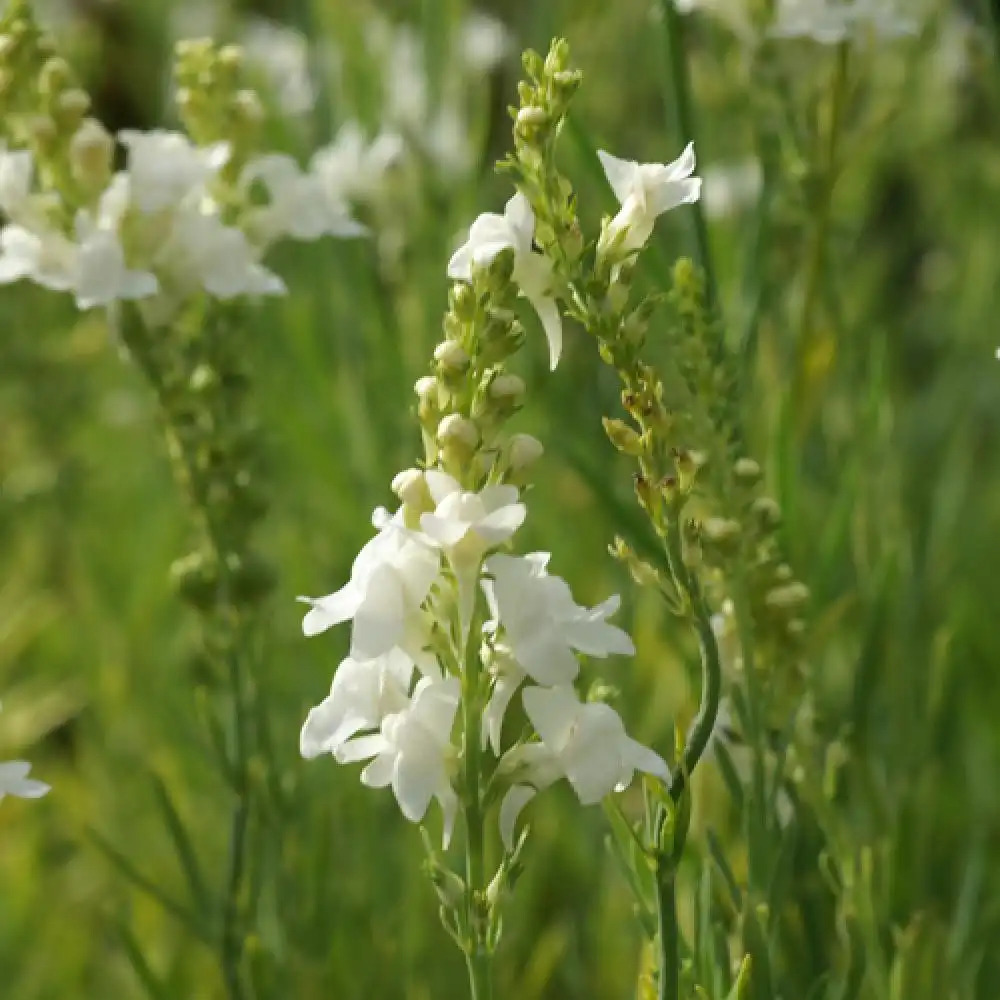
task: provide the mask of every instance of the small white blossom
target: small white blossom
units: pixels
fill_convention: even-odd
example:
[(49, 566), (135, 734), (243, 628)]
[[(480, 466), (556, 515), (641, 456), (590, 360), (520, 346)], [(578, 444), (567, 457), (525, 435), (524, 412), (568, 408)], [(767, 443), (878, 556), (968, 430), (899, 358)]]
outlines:
[(632, 655), (635, 651), (632, 641), (624, 631), (605, 620), (619, 608), (620, 600), (616, 595), (592, 609), (577, 605), (567, 583), (562, 578), (547, 574), (550, 553), (536, 552), (523, 557), (495, 554), (486, 561), (485, 568), (491, 578), (482, 582), (492, 616), (504, 631), (506, 642), (518, 663), (537, 683), (548, 685), (568, 684), (578, 675), (579, 667), (574, 651), (601, 658), (614, 654)]
[(342, 126), (331, 143), (317, 151), (312, 157), (310, 168), (323, 186), (327, 197), (335, 201), (371, 199), (377, 194), (388, 172), (400, 161), (404, 154), (403, 138), (396, 132), (381, 131), (369, 144), (357, 122), (351, 121)]
[(73, 287), (76, 257), (74, 244), (61, 233), (53, 229), (34, 232), (20, 225), (10, 224), (0, 229), (0, 285), (27, 278), (44, 287), (57, 291), (67, 291)]
[(658, 754), (629, 737), (617, 712), (605, 703), (582, 703), (571, 686), (552, 688), (528, 687), (522, 693), (524, 708), (542, 742), (518, 745), (501, 760), (501, 772), (514, 776), (514, 783), (506, 794), (500, 810), (501, 833), (506, 846), (510, 847), (517, 817), (536, 792), (549, 786), (561, 777), (566, 777), (583, 805), (597, 804), (609, 793), (626, 790), (637, 769), (669, 782), (668, 766)]
[(353, 564), (350, 580), (339, 590), (325, 597), (299, 599), (312, 606), (303, 621), (303, 631), (309, 637), (348, 620), (353, 620), (351, 655), (356, 659), (375, 659), (398, 645), (414, 653), (421, 645), (417, 638), (421, 635), (420, 606), (427, 596), (440, 568), (440, 556), (424, 537), (405, 528), (402, 522), (402, 509), (390, 519), (385, 511), (376, 511), (374, 522), (379, 531), (360, 551)]
[(777, 37), (808, 37), (822, 44), (838, 44), (848, 39), (859, 30), (870, 30), (880, 37), (891, 38), (913, 34), (919, 29), (916, 21), (900, 14), (892, 0), (779, 0), (775, 18), (769, 33)]
[(249, 19), (243, 34), (242, 43), (248, 62), (259, 67), (267, 77), (276, 94), (281, 110), (290, 115), (304, 115), (311, 110), (315, 102), (315, 89), (309, 76), (309, 49), (306, 37), (295, 29), (264, 18), (254, 17)]
[(391, 785), (403, 815), (413, 823), (422, 820), (433, 797), (439, 801), (444, 815), (444, 840), (449, 841), (458, 803), (457, 797), (448, 777), (455, 751), (451, 743), (451, 733), (460, 698), (460, 680), (453, 676), (439, 681), (425, 676), (418, 682), (409, 706), (384, 718), (378, 733), (354, 738), (342, 744), (335, 755), (343, 763), (373, 758), (361, 775), (362, 783), (375, 789)]
[(461, 57), (471, 71), (480, 74), (487, 73), (494, 69), (507, 56), (511, 48), (511, 36), (504, 24), (495, 18), (478, 11), (471, 11), (462, 24), (459, 37), (459, 49)]
[(0, 762), (0, 800), (9, 795), (25, 798), (38, 798), (43, 796), (51, 789), (48, 784), (28, 777), (31, 767), (30, 763), (23, 761)]
[(422, 513), (420, 524), (425, 534), (444, 549), (455, 562), (476, 561), (487, 549), (505, 542), (525, 520), (526, 508), (518, 499), (517, 487), (502, 485), (485, 486), (479, 493), (463, 491), (456, 479), (437, 469), (428, 469), (425, 474), (425, 481), (435, 505), (434, 511)]
[(259, 264), (256, 252), (240, 229), (225, 225), (218, 216), (187, 208), (175, 215), (169, 235), (154, 260), (156, 266), (170, 274), (185, 290), (201, 286), (212, 296), (224, 300), (243, 295), (266, 295), (283, 294), (286, 289), (283, 281), (275, 274)]
[(315, 240), (324, 235), (351, 237), (361, 236), (367, 231), (351, 218), (346, 204), (330, 198), (327, 186), (318, 174), (301, 170), (295, 160), (284, 154), (269, 154), (252, 159), (243, 170), (240, 183), (245, 190), (258, 178), (266, 187), (270, 200), (266, 206), (253, 209), (247, 220), (250, 228), (266, 243), (285, 236), (307, 241)]
[(531, 207), (526, 197), (518, 191), (507, 203), (503, 214), (483, 213), (472, 223), (467, 241), (453, 255), (448, 266), (448, 276), (455, 280), (471, 282), (473, 267), (488, 266), (500, 252), (508, 248), (514, 251), (513, 280), (538, 314), (549, 344), (551, 369), (556, 368), (562, 349), (562, 327), (560, 313), (552, 291), (552, 264), (543, 254), (533, 251), (532, 246), (535, 222)]
[(635, 162), (617, 158), (602, 150), (597, 152), (612, 190), (621, 204), (621, 208), (601, 236), (601, 248), (619, 246), (626, 252), (639, 249), (650, 239), (656, 218), (671, 209), (698, 201), (701, 193), (701, 179), (692, 176), (696, 165), (693, 143), (689, 143), (679, 158), (668, 164)]
[(199, 195), (205, 184), (228, 160), (230, 147), (224, 142), (204, 148), (197, 147), (182, 133), (163, 130), (144, 132), (133, 130), (122, 130), (117, 137), (128, 150), (128, 171), (130, 175), (133, 204), (145, 214), (174, 208), (192, 194)]
[(741, 163), (727, 164), (709, 167), (704, 171), (701, 200), (708, 218), (726, 218), (736, 214), (756, 199), (760, 192), (763, 180), (760, 164), (755, 160), (749, 160)]
[(409, 704), (409, 688), (414, 666), (409, 656), (400, 650), (395, 649), (375, 660), (361, 661), (348, 657), (341, 662), (334, 676), (329, 696), (310, 711), (301, 731), (300, 750), (303, 757), (312, 758), (322, 753), (336, 754), (341, 745), (362, 730), (378, 729), (387, 715), (404, 710)]

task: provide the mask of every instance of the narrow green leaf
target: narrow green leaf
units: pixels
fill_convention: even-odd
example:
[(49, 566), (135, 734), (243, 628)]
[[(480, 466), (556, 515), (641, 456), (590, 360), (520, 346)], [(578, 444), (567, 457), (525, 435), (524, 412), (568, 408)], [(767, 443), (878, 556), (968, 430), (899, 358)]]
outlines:
[(213, 908), (213, 900), (201, 871), (196, 852), (183, 822), (162, 779), (154, 774), (152, 778), (154, 793), (179, 861), (186, 877), (193, 901), (201, 912), (210, 912)]
[(131, 931), (123, 921), (117, 920), (115, 924), (115, 930), (126, 958), (146, 992), (154, 1000), (174, 1000), (163, 983), (161, 983), (147, 961), (137, 941)]
[(712, 859), (719, 871), (727, 888), (732, 906), (736, 912), (741, 912), (743, 908), (743, 895), (725, 855), (721, 844), (715, 831), (709, 827), (707, 834), (707, 843)]

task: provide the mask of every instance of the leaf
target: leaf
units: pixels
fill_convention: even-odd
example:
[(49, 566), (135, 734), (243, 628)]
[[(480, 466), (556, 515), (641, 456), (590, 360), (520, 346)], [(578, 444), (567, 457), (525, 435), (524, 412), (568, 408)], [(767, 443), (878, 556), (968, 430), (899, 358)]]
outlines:
[(165, 984), (161, 983), (148, 963), (131, 931), (123, 921), (115, 920), (114, 926), (124, 953), (130, 965), (149, 996), (155, 1000), (175, 1000), (167, 991)]
[(708, 848), (712, 858), (722, 877), (728, 891), (731, 902), (736, 912), (743, 911), (743, 896), (738, 884), (725, 856), (722, 846), (715, 831), (709, 827), (707, 834), (707, 840)]
[(200, 911), (211, 911), (213, 907), (212, 897), (203, 878), (195, 850), (185, 827), (161, 778), (154, 774), (152, 778), (154, 793), (163, 816), (180, 863), (185, 873), (194, 903)]
[(197, 915), (191, 912), (171, 897), (151, 880), (138, 871), (134, 864), (93, 829), (88, 827), (87, 836), (121, 874), (125, 876), (134, 886), (144, 892), (158, 903), (172, 916), (198, 938), (208, 944), (214, 943), (212, 936), (202, 924)]

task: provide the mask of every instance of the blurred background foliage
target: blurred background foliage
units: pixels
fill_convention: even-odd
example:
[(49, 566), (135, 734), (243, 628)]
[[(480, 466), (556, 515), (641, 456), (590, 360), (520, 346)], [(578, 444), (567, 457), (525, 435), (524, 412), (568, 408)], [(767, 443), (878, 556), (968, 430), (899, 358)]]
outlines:
[[(790, 561), (813, 593), (806, 667), (826, 768), (825, 809), (798, 847), (788, 918), (802, 929), (801, 968), (781, 974), (804, 990), (845, 957), (841, 936), (860, 926), (871, 962), (862, 997), (923, 998), (995, 997), (1000, 968), (1000, 631), (995, 627), (1000, 528), (1000, 281), (1000, 74), (989, 5), (940, 3), (919, 39), (856, 49), (854, 102), (832, 209), (821, 321), (804, 343), (792, 323), (810, 220), (794, 197), (810, 170), (790, 152), (763, 196), (708, 205), (728, 336), (735, 346), (755, 315), (760, 321), (744, 408), (751, 446), (783, 508)], [(265, 548), (281, 573), (259, 660), (286, 807), (253, 857), (261, 894), (254, 954), (265, 996), (425, 998), (464, 995), (464, 969), (439, 927), (416, 830), (402, 820), (391, 795), (363, 790), (350, 769), (298, 759), (298, 728), (346, 649), (346, 630), (306, 644), (294, 595), (327, 592), (345, 577), (393, 474), (419, 453), (411, 390), (440, 334), (447, 258), (471, 217), (509, 197), (491, 165), (505, 151), (520, 49), (565, 34), (585, 75), (563, 158), (591, 222), (614, 206), (589, 149), (598, 145), (637, 159), (672, 160), (681, 146), (668, 90), (662, 24), (650, 0), (500, 0), (484, 6), (509, 32), (510, 46), (496, 67), (456, 69), (468, 5), (461, 0), (383, 3), (335, 0), (242, 3), (54, 0), (36, 6), (84, 77), (108, 128), (171, 126), (170, 57), (175, 38), (212, 33), (256, 50), (274, 113), (271, 144), (305, 157), (351, 118), (376, 131), (401, 58), (371, 44), (372, 26), (410, 26), (431, 107), (453, 102), (454, 121), (410, 135), (412, 151), (369, 221), (374, 239), (284, 248), (274, 262), (292, 293), (252, 311), (256, 406), (268, 438), (271, 509)], [(168, 566), (183, 550), (186, 514), (173, 488), (150, 397), (98, 316), (25, 284), (0, 293), (0, 759), (25, 755), (54, 790), (43, 802), (5, 801), (0, 819), (0, 997), (22, 1000), (141, 997), (144, 961), (168, 998), (222, 996), (212, 955), (96, 849), (95, 833), (177, 898), (186, 890), (155, 789), (162, 780), (213, 879), (224, 861), (228, 807), (222, 782), (209, 768), (197, 715), (192, 623), (168, 585)], [(627, 471), (601, 433), (599, 414), (616, 412), (616, 388), (581, 333), (570, 330), (565, 360), (553, 376), (529, 317), (529, 405), (518, 421), (549, 449), (530, 502), (527, 543), (547, 549), (585, 604), (621, 590), (639, 657), (604, 669), (635, 736), (665, 750), (697, 705), (689, 649), (658, 602), (640, 597), (605, 551), (615, 531), (643, 541)], [(534, 806), (528, 868), (506, 922), (497, 995), (539, 998), (632, 996), (640, 957), (628, 893), (604, 845), (604, 819), (559, 788)], [(702, 172), (746, 162), (771, 109), (768, 93), (748, 85), (745, 47), (711, 19), (694, 16), (688, 26)], [(833, 54), (806, 44), (781, 87), (807, 124)], [(696, 825), (730, 843), (734, 832), (722, 784), (709, 766), (699, 779)], [(666, 283), (668, 261), (693, 247), (685, 213), (674, 214), (643, 268), (651, 287)], [(853, 875), (834, 910), (823, 877), (825, 852)], [(295, 111), (295, 44), (308, 56), (309, 90)], [(920, 954), (921, 972), (906, 986), (899, 956)], [(693, 894), (700, 865), (694, 850), (688, 889)]]

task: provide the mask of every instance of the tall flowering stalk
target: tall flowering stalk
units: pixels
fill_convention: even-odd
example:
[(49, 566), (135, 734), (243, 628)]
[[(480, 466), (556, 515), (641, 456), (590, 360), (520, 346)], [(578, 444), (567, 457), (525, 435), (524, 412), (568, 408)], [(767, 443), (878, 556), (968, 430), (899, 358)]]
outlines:
[[(490, 962), (500, 936), (502, 905), (519, 871), (527, 831), (517, 832), (520, 813), (538, 792), (565, 777), (586, 806), (628, 787), (637, 769), (664, 787), (671, 779), (662, 757), (628, 737), (621, 719), (609, 705), (579, 697), (580, 658), (634, 653), (630, 637), (607, 620), (619, 606), (615, 597), (591, 609), (577, 605), (566, 582), (549, 572), (550, 553), (513, 554), (513, 538), (528, 514), (523, 494), (543, 447), (529, 435), (507, 432), (507, 422), (521, 406), (526, 385), (507, 367), (526, 336), (512, 308), (519, 294), (530, 302), (545, 335), (553, 368), (560, 357), (562, 334), (552, 263), (532, 247), (539, 234), (529, 201), (517, 193), (500, 214), (486, 213), (476, 221), (447, 268), (454, 281), (431, 371), (415, 384), (424, 455), (420, 466), (401, 471), (391, 485), (401, 504), (393, 514), (379, 508), (372, 519), (377, 532), (358, 554), (348, 582), (326, 597), (309, 598), (303, 629), (309, 636), (351, 620), (350, 654), (337, 668), (329, 696), (310, 712), (301, 732), (301, 751), (306, 758), (329, 752), (340, 764), (368, 760), (360, 778), (368, 787), (391, 787), (407, 820), (424, 823), (432, 800), (439, 804), (444, 849), (460, 816), (465, 865), (456, 871), (426, 836), (429, 872), (440, 901), (442, 923), (465, 955), (472, 998), (492, 996)], [(498, 858), (492, 850), (491, 826), (499, 827)]]
[[(155, 394), (177, 483), (192, 513), (192, 550), (172, 567), (179, 593), (198, 612), (202, 628), (198, 700), (216, 763), (231, 791), (228, 858), (217, 888), (211, 889), (191, 838), (162, 782), (156, 785), (164, 819), (188, 881), (189, 905), (146, 880), (115, 847), (95, 838), (118, 868), (157, 899), (216, 951), (228, 1000), (243, 1000), (254, 988), (245, 953), (257, 910), (249, 869), (251, 839), (262, 832), (275, 784), (268, 773), (269, 745), (265, 713), (260, 710), (257, 622), (273, 576), (254, 546), (254, 531), (266, 509), (259, 473), (260, 433), (249, 404), (251, 379), (243, 340), (248, 299), (285, 292), (284, 282), (261, 261), (269, 246), (282, 239), (313, 240), (324, 235), (354, 237), (364, 232), (350, 217), (340, 155), (332, 146), (304, 170), (288, 155), (260, 151), (263, 110), (255, 91), (244, 87), (241, 50), (204, 41), (179, 43), (175, 71), (177, 107), (186, 132), (123, 130), (116, 139), (125, 152), (125, 169), (114, 171), (115, 140), (92, 115), (89, 100), (23, 0), (14, 0), (0, 19), (0, 100), (3, 144), (0, 148), (0, 284), (23, 280), (72, 295), (79, 309), (104, 309), (113, 335)], [(8, 790), (13, 794), (39, 794), (40, 784), (23, 780), (22, 765), (8, 765)]]

